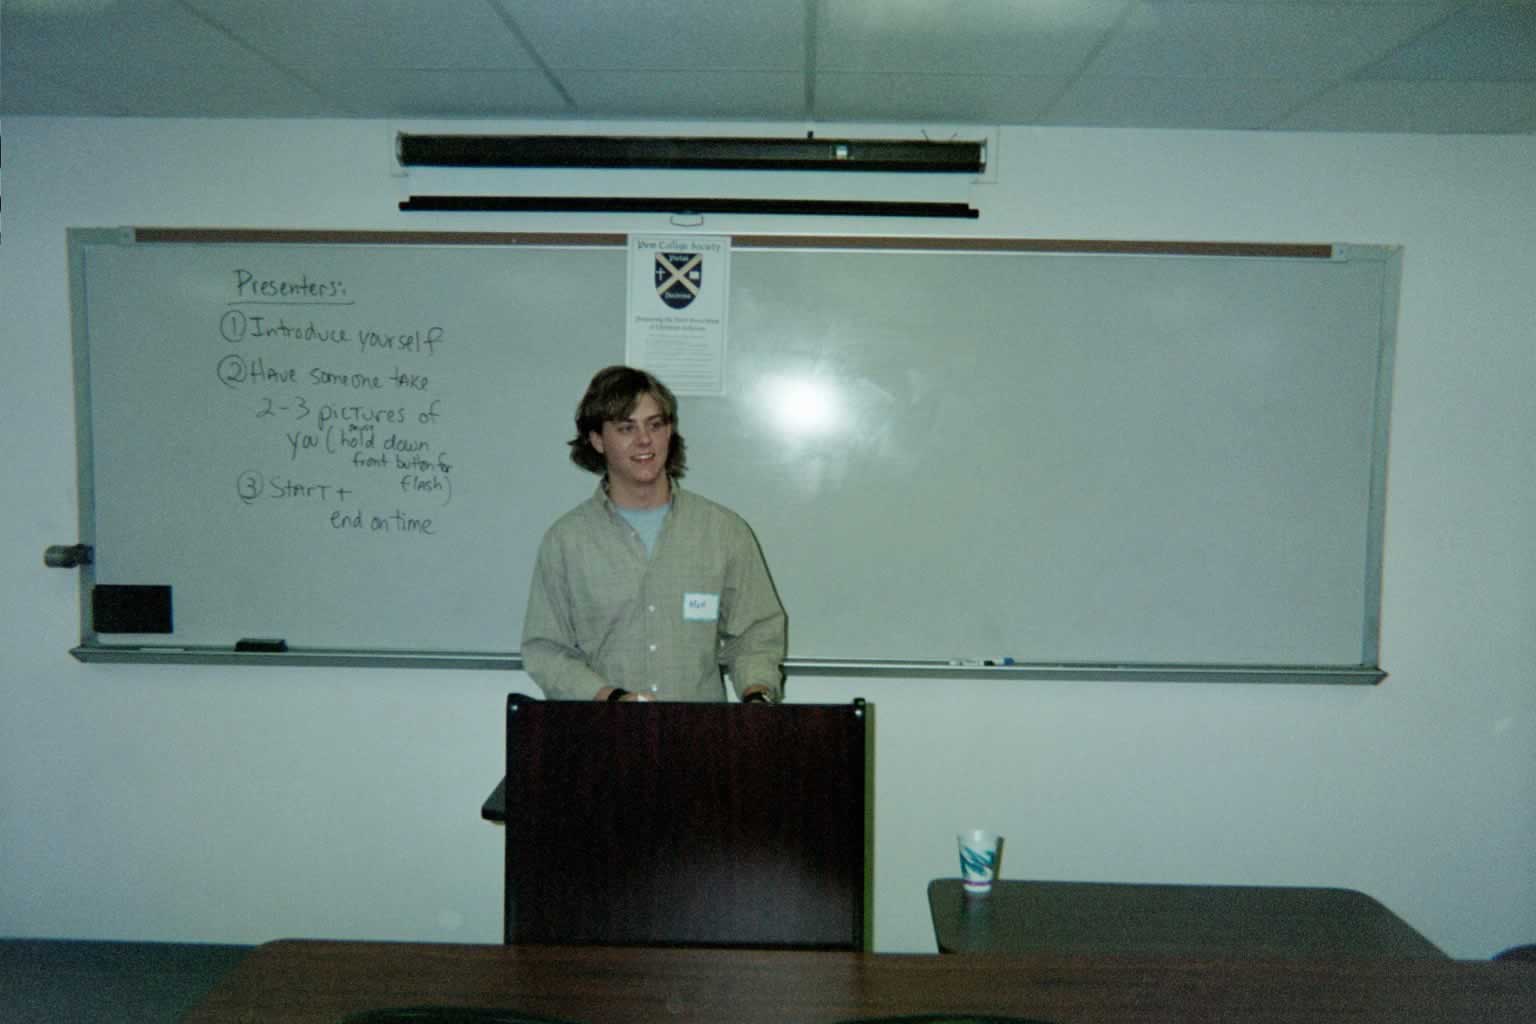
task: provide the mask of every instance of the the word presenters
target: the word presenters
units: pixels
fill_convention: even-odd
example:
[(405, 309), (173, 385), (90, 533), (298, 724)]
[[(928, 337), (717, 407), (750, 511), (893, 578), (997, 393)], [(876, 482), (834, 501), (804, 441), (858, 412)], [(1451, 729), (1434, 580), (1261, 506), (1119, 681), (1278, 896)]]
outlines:
[(454, 466), (447, 447), (449, 403), (433, 380), (441, 382), (454, 353), (447, 329), (439, 322), (398, 322), (365, 300), (365, 291), (338, 277), (320, 278), (271, 262), (267, 266), (235, 267), (228, 272), (225, 305), (219, 312), (213, 374), (229, 393), (224, 396), (233, 414), (255, 422), (269, 442), (266, 458), (241, 469), (231, 483), (242, 505), (277, 515), (317, 516), (335, 530), (401, 537), (433, 537), (454, 496)]

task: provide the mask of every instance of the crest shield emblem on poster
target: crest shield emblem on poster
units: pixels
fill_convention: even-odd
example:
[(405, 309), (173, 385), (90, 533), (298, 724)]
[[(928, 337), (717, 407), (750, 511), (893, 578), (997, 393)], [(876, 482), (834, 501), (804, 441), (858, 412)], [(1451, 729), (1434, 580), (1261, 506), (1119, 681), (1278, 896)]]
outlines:
[(665, 304), (674, 309), (683, 309), (690, 305), (698, 295), (703, 285), (703, 254), (686, 252), (656, 252), (655, 257), (655, 282), (658, 295)]

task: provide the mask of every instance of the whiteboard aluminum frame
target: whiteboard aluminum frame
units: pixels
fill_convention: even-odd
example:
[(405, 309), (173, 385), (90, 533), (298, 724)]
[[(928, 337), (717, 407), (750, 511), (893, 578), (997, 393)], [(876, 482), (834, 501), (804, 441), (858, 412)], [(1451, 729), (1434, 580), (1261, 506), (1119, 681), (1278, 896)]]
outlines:
[[(1109, 663), (1029, 663), (1006, 665), (957, 664), (940, 660), (879, 660), (787, 658), (783, 666), (790, 681), (798, 677), (977, 679), (1048, 681), (1111, 682), (1322, 684), (1376, 685), (1387, 673), (1375, 666)], [(127, 646), (92, 645), (73, 648), (70, 654), (83, 663), (152, 663), (194, 665), (255, 665), (305, 667), (342, 667), (439, 668), (522, 671), (524, 667), (520, 654), (495, 652), (385, 652), (350, 649), (305, 649), (280, 652), (240, 652), (220, 647)]]

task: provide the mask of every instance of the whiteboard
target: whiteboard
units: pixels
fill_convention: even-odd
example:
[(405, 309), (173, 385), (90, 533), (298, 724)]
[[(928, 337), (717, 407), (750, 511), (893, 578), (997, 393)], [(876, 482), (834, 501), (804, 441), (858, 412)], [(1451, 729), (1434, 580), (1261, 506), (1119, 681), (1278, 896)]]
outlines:
[[(1375, 666), (1389, 388), (1399, 257), (1388, 247), (1334, 246), (1324, 256), (1044, 251), (1025, 243), (741, 238), (732, 255), (725, 396), (681, 398), (679, 430), (689, 443), (687, 487), (739, 511), (755, 529), (789, 616), (791, 664), (939, 664), (1010, 658), (1020, 665)], [(71, 232), (83, 538), (95, 555), (83, 573), (83, 650), (230, 650), (243, 637), (283, 638), (290, 650), (380, 655), (477, 654), (514, 663), (534, 554), (547, 525), (591, 493), (596, 481), (566, 459), (575, 405), (593, 371), (624, 359), (626, 269), (622, 236), (501, 238), (201, 234), (186, 242), (99, 228)], [(100, 633), (92, 627), (88, 593), (96, 586), (169, 586), (175, 616), (170, 634)]]

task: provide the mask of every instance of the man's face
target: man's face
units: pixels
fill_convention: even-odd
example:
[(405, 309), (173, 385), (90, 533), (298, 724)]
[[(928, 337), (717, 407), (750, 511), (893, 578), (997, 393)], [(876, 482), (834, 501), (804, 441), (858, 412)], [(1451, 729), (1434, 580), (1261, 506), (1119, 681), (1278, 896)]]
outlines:
[(653, 488), (659, 479), (663, 479), (672, 436), (672, 427), (654, 396), (648, 392), (643, 394), (625, 419), (605, 421), (601, 431), (589, 433), (590, 444), (605, 457), (611, 488), (617, 488), (620, 496)]

